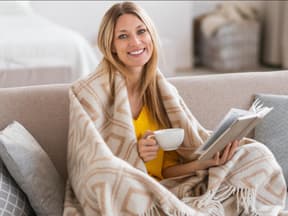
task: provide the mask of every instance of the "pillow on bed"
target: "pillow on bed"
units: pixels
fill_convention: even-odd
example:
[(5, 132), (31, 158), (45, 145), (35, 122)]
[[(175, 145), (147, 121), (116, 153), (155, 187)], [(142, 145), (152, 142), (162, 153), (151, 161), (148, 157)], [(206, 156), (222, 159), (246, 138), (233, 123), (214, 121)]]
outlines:
[(27, 196), (33, 209), (37, 215), (62, 215), (64, 199), (64, 184), (56, 169), (46, 153), (28, 131), (18, 122), (13, 122), (0, 132), (0, 155), (9, 172), (14, 179)]
[(31, 14), (33, 10), (32, 9), (31, 4), (30, 6), (30, 1), (0, 1), (0, 15), (24, 15)]
[(288, 95), (281, 95), (263, 94), (259, 94), (255, 96), (262, 101), (264, 105), (269, 107), (273, 107), (273, 110), (256, 126), (255, 130), (255, 134), (254, 138), (259, 141), (265, 144), (274, 154), (276, 159), (282, 168), (283, 170), (287, 185), (288, 183), (288, 170), (287, 166), (288, 162), (288, 132), (287, 134), (288, 128)]

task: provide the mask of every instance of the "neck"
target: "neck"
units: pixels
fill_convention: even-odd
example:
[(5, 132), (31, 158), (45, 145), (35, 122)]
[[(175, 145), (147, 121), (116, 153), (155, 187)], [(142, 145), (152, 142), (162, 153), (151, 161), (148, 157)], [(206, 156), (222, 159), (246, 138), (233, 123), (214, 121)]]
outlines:
[(129, 74), (129, 75), (126, 79), (126, 83), (129, 95), (130, 94), (140, 93), (139, 92), (140, 87), (141, 83), (141, 80), (142, 72), (136, 72), (138, 73), (133, 73)]
[(141, 111), (143, 104), (141, 96), (140, 98), (140, 93), (141, 77), (142, 73), (140, 72), (138, 73), (131, 73), (129, 77), (126, 78), (126, 84), (128, 93), (128, 97), (130, 104), (132, 115), (134, 119), (136, 119)]

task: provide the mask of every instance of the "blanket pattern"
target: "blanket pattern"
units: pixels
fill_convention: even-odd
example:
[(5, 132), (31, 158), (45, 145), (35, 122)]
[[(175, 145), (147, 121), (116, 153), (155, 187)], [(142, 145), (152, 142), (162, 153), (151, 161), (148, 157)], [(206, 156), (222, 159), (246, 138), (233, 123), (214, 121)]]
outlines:
[[(74, 83), (69, 92), (70, 102), (70, 116), (67, 159), (68, 169), (68, 179), (66, 190), (64, 209), (64, 215), (70, 216), (79, 215), (175, 215), (234, 215), (227, 212), (240, 212), (250, 215), (277, 215), (284, 206), (284, 202), (286, 195), (286, 185), (280, 168), (272, 154), (264, 145), (248, 139), (241, 141), (247, 145), (241, 146), (230, 161), (222, 166), (211, 168), (207, 171), (192, 172), (191, 175), (168, 179), (158, 182), (148, 175), (143, 161), (139, 158), (137, 150), (137, 140), (135, 135), (125, 82), (124, 78), (118, 72), (115, 79), (115, 98), (112, 102), (110, 98), (109, 75), (98, 68), (98, 71), (85, 78)], [(194, 160), (196, 156), (193, 151), (209, 137), (209, 131), (203, 128), (189, 110), (173, 86), (169, 84), (160, 72), (157, 73), (157, 79), (162, 99), (170, 121), (173, 127), (180, 127), (185, 129), (185, 138), (178, 152), (185, 161)]]

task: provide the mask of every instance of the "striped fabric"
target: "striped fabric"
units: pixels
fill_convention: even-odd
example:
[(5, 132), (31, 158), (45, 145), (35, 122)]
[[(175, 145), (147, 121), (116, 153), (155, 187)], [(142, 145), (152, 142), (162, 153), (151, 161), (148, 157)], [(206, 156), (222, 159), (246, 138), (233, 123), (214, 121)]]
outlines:
[[(69, 178), (66, 189), (66, 193), (64, 215), (171, 215), (175, 216), (180, 215), (234, 215), (232, 213), (252, 215), (277, 215), (283, 209), (286, 196), (286, 187), (282, 172), (273, 155), (265, 146), (252, 140), (242, 140), (242, 145), (235, 154), (231, 161), (222, 166), (194, 173), (189, 176), (185, 176), (164, 180), (159, 183), (148, 175), (143, 162), (138, 156), (136, 142), (125, 81), (120, 74), (116, 74), (115, 85), (115, 101), (110, 101), (109, 75), (99, 68), (97, 72), (75, 83), (70, 90), (70, 120), (68, 150), (68, 174)], [(206, 140), (209, 134), (198, 122), (188, 109), (174, 87), (169, 84), (159, 71), (157, 80), (166, 111), (173, 127), (180, 127), (185, 129), (185, 139), (178, 152), (185, 160), (193, 160), (197, 158), (193, 151)]]

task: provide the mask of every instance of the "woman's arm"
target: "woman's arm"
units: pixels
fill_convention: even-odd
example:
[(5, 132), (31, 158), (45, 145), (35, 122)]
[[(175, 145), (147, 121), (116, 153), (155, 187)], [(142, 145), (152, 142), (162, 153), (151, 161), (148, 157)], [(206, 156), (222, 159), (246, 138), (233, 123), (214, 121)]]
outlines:
[(239, 140), (235, 140), (227, 145), (222, 154), (221, 156), (219, 152), (215, 154), (215, 155), (212, 159), (208, 160), (195, 160), (184, 164), (180, 164), (173, 166), (168, 167), (162, 170), (162, 174), (164, 178), (175, 177), (183, 175), (191, 174), (192, 173), (199, 170), (204, 170), (214, 166), (219, 166), (224, 164), (231, 159), (235, 152), (239, 144)]

